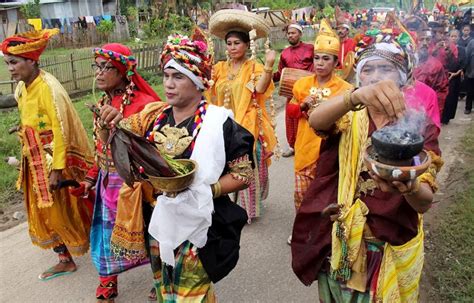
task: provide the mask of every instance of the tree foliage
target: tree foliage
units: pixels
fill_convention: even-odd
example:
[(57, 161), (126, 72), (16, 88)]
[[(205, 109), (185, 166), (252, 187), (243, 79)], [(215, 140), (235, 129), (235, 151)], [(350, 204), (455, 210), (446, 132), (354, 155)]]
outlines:
[(144, 25), (143, 28), (145, 35), (149, 38), (161, 37), (165, 37), (172, 33), (180, 32), (181, 33), (185, 33), (189, 32), (192, 28), (193, 24), (192, 20), (188, 17), (170, 13), (167, 17), (163, 18), (155, 17), (151, 18), (150, 22)]
[(258, 0), (258, 7), (269, 7), (272, 9), (294, 9), (306, 7), (310, 7), (311, 6), (317, 9), (323, 9), (329, 5), (333, 7), (338, 5), (344, 10), (350, 10), (353, 4), (351, 0), (341, 1), (343, 0), (300, 0), (302, 1), (294, 0)]
[(114, 24), (112, 21), (108, 20), (101, 20), (99, 24), (97, 26), (97, 31), (105, 36), (108, 41), (110, 35), (114, 30)]
[(32, 2), (30, 1), (24, 4), (20, 7), (20, 10), (23, 16), (27, 19), (39, 18), (41, 17), (40, 4), (40, 0), (33, 0)]

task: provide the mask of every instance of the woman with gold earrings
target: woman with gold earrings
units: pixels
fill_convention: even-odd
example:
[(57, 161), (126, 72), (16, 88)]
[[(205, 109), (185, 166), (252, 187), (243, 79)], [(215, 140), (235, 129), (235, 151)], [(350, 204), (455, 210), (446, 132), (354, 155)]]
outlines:
[[(320, 30), (314, 45), (314, 66), (315, 74), (310, 76), (304, 77), (296, 81), (293, 88), (293, 98), (287, 108), (288, 116), (292, 118), (299, 119), (295, 145), (295, 158), (294, 162), (295, 176), (295, 188), (294, 197), (295, 209), (298, 210), (308, 187), (315, 175), (316, 162), (319, 156), (319, 152), (321, 141), (321, 137), (317, 136), (309, 124), (308, 119), (310, 112), (322, 102), (335, 96), (341, 95), (346, 91), (352, 88), (350, 84), (338, 77), (335, 73), (335, 69), (338, 63), (338, 55), (340, 47), (339, 39), (337, 35), (331, 28), (328, 22), (323, 19), (320, 26)], [(287, 242), (291, 245), (291, 235)]]
[[(274, 129), (274, 109), (272, 95), (274, 88), (272, 80), (273, 65), (276, 57), (275, 52), (268, 49), (268, 42), (264, 66), (256, 61), (255, 39), (267, 37), (269, 32), (269, 27), (264, 19), (255, 14), (238, 10), (228, 9), (219, 11), (211, 16), (209, 26), (211, 34), (225, 40), (228, 59), (213, 65), (213, 85), (211, 89), (211, 102), (219, 106), (223, 106), (233, 111), (236, 121), (253, 134), (255, 140), (254, 153), (255, 164), (253, 180), (248, 189), (239, 192), (237, 197), (239, 205), (246, 209), (249, 219), (259, 217), (261, 213), (261, 204), (268, 194), (268, 169), (271, 157), (277, 149), (277, 140)], [(269, 115), (266, 109), (267, 100), (270, 104), (271, 114)], [(249, 47), (252, 54), (249, 59), (246, 54)]]

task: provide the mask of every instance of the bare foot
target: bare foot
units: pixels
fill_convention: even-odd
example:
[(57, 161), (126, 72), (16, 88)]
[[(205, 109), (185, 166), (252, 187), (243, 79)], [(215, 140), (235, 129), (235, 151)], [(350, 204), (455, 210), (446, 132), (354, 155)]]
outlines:
[(40, 280), (47, 280), (60, 276), (64, 275), (69, 274), (76, 271), (77, 269), (76, 265), (72, 259), (71, 261), (65, 262), (60, 262), (54, 266), (50, 268), (41, 274), (39, 277)]

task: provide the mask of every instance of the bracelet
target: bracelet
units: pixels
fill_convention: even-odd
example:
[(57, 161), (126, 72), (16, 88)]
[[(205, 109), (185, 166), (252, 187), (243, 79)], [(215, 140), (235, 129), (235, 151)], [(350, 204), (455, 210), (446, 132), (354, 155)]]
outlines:
[(212, 195), (213, 193), (213, 198), (217, 198), (221, 196), (221, 185), (219, 181), (211, 185)]
[(347, 110), (350, 111), (354, 109), (354, 108), (353, 104), (351, 100), (351, 95), (353, 91), (354, 90), (348, 90), (350, 91), (346, 91), (343, 96), (343, 101), (345, 105)]
[(307, 112), (308, 118), (311, 114), (320, 104), (319, 102), (318, 102), (316, 103), (311, 105), (309, 109), (308, 108)]
[(273, 73), (273, 68), (269, 68), (265, 66), (264, 67), (264, 72), (269, 73)]
[(364, 104), (360, 104), (354, 105), (352, 101), (352, 93), (358, 88), (354, 88), (354, 89), (347, 91), (346, 92), (344, 95), (344, 100), (343, 98), (344, 103), (349, 111), (359, 111), (365, 108), (366, 107)]

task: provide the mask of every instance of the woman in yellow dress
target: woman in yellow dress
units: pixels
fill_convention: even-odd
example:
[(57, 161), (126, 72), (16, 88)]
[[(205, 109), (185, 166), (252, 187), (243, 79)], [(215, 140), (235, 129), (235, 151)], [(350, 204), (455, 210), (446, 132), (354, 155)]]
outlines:
[[(259, 217), (261, 213), (261, 204), (268, 194), (268, 167), (272, 156), (277, 145), (277, 141), (272, 120), (266, 109), (267, 101), (271, 101), (274, 88), (272, 80), (272, 71), (276, 55), (274, 51), (268, 50), (265, 55), (265, 66), (255, 61), (255, 39), (268, 36), (269, 27), (263, 19), (255, 14), (234, 10), (222, 10), (210, 17), (210, 32), (220, 38), (225, 40), (228, 60), (219, 62), (213, 66), (213, 74), (212, 79), (214, 84), (210, 91), (212, 103), (233, 110), (235, 121), (252, 133), (255, 140), (254, 152), (255, 166), (254, 172), (255, 176), (248, 189), (238, 192), (238, 204), (246, 209), (249, 219)], [(252, 55), (249, 59), (246, 54), (249, 47), (252, 51)], [(269, 107), (273, 108), (272, 101)]]
[[(315, 74), (310, 76), (304, 77), (296, 81), (293, 88), (293, 93), (294, 97), (287, 106), (287, 110), (288, 116), (298, 120), (298, 130), (296, 135), (294, 168), (295, 172), (295, 188), (294, 197), (295, 209), (298, 210), (309, 185), (314, 178), (317, 159), (319, 158), (319, 152), (322, 139), (316, 135), (314, 131), (309, 124), (308, 119), (309, 114), (316, 105), (335, 96), (341, 95), (346, 91), (352, 88), (352, 85), (343, 80), (335, 74), (335, 69), (338, 63), (338, 55), (340, 47), (339, 39), (337, 35), (331, 28), (328, 22), (324, 18), (321, 22), (320, 30), (315, 42), (314, 49), (314, 64)], [(287, 241), (291, 245), (291, 236)]]

